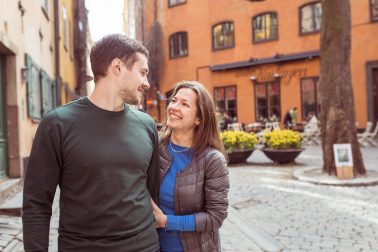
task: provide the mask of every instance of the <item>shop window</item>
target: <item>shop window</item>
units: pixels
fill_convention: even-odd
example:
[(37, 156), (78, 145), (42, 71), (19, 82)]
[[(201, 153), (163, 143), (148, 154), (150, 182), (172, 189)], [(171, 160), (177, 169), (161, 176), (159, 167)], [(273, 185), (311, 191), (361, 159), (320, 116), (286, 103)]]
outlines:
[(255, 84), (255, 97), (256, 107), (255, 105), (256, 111), (256, 121), (263, 122), (272, 121), (276, 121), (281, 118), (280, 95), (280, 85), (278, 81), (273, 82), (261, 83)]
[(322, 7), (320, 2), (315, 2), (317, 3), (311, 3), (301, 7), (300, 10), (300, 34), (303, 34), (301, 35), (318, 32), (320, 31), (321, 24), (322, 8)]
[(317, 77), (313, 77), (309, 78), (302, 78), (301, 81), (301, 92), (302, 114), (302, 119), (308, 121), (313, 115), (318, 116), (319, 109), (319, 105), (317, 100), (318, 94), (317, 96), (319, 78)]
[(226, 87), (220, 87), (214, 88), (214, 92), (215, 104), (218, 110), (221, 111), (227, 112), (229, 116), (233, 118), (237, 118), (237, 103), (236, 90), (236, 86), (230, 86)]
[(178, 32), (171, 35), (169, 41), (170, 39), (170, 57), (172, 58), (186, 56), (188, 55), (188, 37), (187, 32)]
[(230, 48), (234, 46), (234, 27), (233, 22), (225, 22), (214, 25), (212, 29), (212, 37), (213, 47), (212, 45), (213, 50), (223, 49), (228, 48)]
[(276, 40), (278, 37), (277, 14), (275, 13), (266, 13), (254, 17), (252, 23), (253, 21), (253, 39), (254, 43), (257, 43), (267, 41)]
[(378, 0), (370, 0), (370, 7), (371, 17), (371, 21), (376, 22), (374, 21), (378, 21)]
[(181, 4), (187, 3), (186, 2), (186, 0), (168, 0), (168, 6), (171, 7)]

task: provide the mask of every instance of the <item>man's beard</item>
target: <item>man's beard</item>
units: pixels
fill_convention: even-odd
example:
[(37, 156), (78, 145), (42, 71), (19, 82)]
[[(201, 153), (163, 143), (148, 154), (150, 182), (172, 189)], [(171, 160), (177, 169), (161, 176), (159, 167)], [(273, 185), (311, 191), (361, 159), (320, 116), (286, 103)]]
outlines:
[(131, 105), (138, 105), (140, 103), (141, 99), (138, 94), (138, 92), (127, 91), (123, 91), (121, 94), (121, 96), (124, 102)]

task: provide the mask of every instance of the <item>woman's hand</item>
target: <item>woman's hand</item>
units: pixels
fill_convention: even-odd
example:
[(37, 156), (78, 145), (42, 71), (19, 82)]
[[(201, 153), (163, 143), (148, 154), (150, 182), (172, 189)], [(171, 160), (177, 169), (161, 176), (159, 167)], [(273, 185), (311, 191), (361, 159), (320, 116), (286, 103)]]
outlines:
[(152, 207), (154, 216), (157, 223), (157, 228), (165, 228), (167, 223), (167, 217), (162, 211), (154, 202), (155, 201), (151, 200)]

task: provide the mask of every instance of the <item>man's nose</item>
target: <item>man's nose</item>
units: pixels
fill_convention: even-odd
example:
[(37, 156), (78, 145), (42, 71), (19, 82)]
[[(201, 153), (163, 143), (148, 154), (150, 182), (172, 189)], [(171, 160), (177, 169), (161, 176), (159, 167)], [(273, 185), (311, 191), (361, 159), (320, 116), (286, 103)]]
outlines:
[(142, 85), (143, 89), (149, 89), (150, 87), (150, 85), (148, 79), (147, 78), (143, 81)]

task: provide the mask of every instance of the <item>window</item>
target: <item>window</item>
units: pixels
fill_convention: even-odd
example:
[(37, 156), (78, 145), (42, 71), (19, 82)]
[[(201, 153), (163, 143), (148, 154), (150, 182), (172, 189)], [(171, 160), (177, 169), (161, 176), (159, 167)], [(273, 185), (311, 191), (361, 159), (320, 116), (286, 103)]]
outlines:
[(41, 0), (41, 7), (43, 12), (47, 19), (49, 19), (49, 6), (48, 4), (49, 0)]
[(238, 118), (237, 117), (237, 109), (236, 104), (237, 106), (236, 91), (236, 87), (234, 86), (227, 86), (229, 87), (224, 87), (214, 88), (215, 105), (220, 111), (224, 111), (228, 112), (229, 116)]
[(267, 14), (262, 14), (254, 17), (253, 20), (253, 39), (254, 43), (262, 42), (267, 41), (276, 40), (278, 36), (277, 27), (277, 14), (275, 13), (265, 13)]
[(180, 57), (188, 55), (188, 39), (187, 32), (178, 32), (171, 35), (169, 41), (170, 39), (170, 56), (171, 58)]
[(378, 0), (370, 0), (370, 5), (371, 17), (371, 21), (378, 21)]
[(319, 108), (318, 102), (317, 99), (317, 88), (319, 80), (319, 78), (317, 77), (312, 77), (310, 78), (302, 78), (301, 81), (301, 91), (302, 115), (302, 119), (307, 120), (313, 115), (314, 115), (318, 116)]
[(44, 70), (41, 70), (41, 78), (42, 98), (42, 113), (43, 115), (51, 110), (55, 107), (55, 85), (51, 79)]
[(55, 85), (51, 79), (44, 70), (40, 70), (36, 64), (33, 61), (29, 55), (25, 55), (26, 64), (28, 68), (27, 89), (28, 113), (29, 117), (35, 120), (40, 120), (43, 115), (55, 107)]
[(322, 10), (321, 3), (317, 2), (318, 3), (314, 3), (308, 4), (300, 8), (300, 33), (303, 34), (313, 33), (318, 32), (320, 31), (321, 23)]
[(230, 48), (234, 46), (234, 27), (233, 22), (222, 22), (224, 23), (217, 24), (213, 26), (212, 31), (212, 38), (213, 44), (212, 48), (215, 50), (220, 49)]
[(69, 42), (69, 53), (71, 61), (73, 61), (73, 43), (72, 28), (72, 24), (69, 20), (68, 24), (69, 28), (68, 32), (69, 30), (68, 36), (69, 34), (68, 38)]
[(63, 44), (66, 51), (67, 51), (67, 42), (68, 38), (67, 37), (68, 33), (67, 28), (67, 11), (64, 5), (62, 5), (62, 11), (63, 27)]
[(30, 56), (26, 55), (26, 65), (28, 68), (27, 90), (28, 108), (28, 115), (33, 119), (37, 119), (37, 120), (41, 119), (42, 115), (41, 100), (41, 87), (40, 82), (39, 69), (37, 65), (33, 62)]
[(186, 0), (168, 0), (168, 3), (169, 7), (175, 6), (181, 4), (186, 3)]
[(270, 121), (271, 118), (279, 119), (281, 117), (280, 98), (280, 85), (278, 81), (274, 81), (276, 82), (260, 83), (255, 84), (255, 99), (256, 107), (255, 105), (256, 111), (256, 121)]

